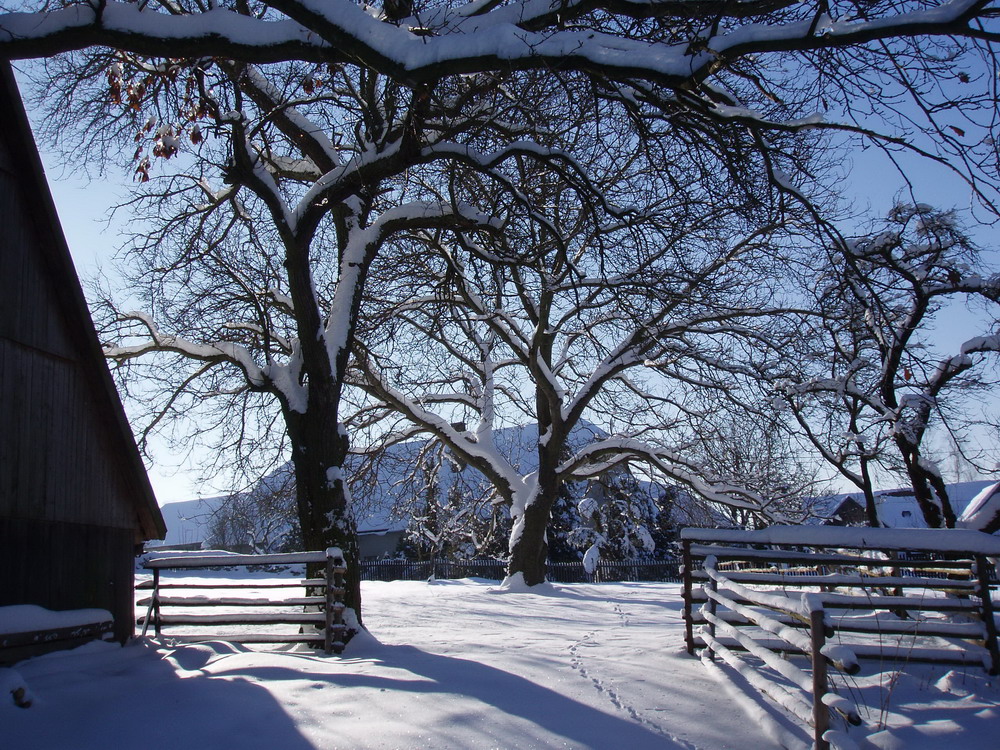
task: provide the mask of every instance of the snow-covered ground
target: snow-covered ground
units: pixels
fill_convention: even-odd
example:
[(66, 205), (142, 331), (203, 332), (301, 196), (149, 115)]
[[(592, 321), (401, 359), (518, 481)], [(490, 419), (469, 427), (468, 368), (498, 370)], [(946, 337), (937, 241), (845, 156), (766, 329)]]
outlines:
[[(166, 748), (405, 748), (771, 748), (779, 746), (761, 701), (746, 698), (732, 682), (685, 654), (678, 585), (653, 583), (547, 585), (539, 592), (500, 591), (494, 582), (462, 581), (364, 583), (366, 623), (372, 633), (353, 640), (343, 657), (326, 657), (299, 647), (246, 647), (219, 642), (173, 647), (145, 641), (123, 648), (101, 642), (31, 660), (0, 672), (3, 693), (23, 683), (35, 702), (27, 710), (0, 699), (0, 747), (32, 749), (135, 747)], [(850, 733), (857, 739), (876, 732), (862, 747), (936, 749), (950, 745), (967, 750), (997, 748), (1000, 735), (1000, 688), (980, 670), (913, 667), (904, 673), (867, 663), (861, 675), (839, 685), (842, 693), (867, 703), (866, 726)]]

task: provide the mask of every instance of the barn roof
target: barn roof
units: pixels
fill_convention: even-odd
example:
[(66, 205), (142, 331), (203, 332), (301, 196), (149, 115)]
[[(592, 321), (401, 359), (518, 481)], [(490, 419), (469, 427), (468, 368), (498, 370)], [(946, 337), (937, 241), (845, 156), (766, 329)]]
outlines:
[(0, 60), (0, 136), (10, 144), (9, 155), (26, 191), (32, 196), (26, 207), (42, 242), (36, 243), (36, 249), (45, 270), (60, 293), (56, 300), (77, 352), (90, 394), (97, 405), (104, 429), (114, 447), (115, 458), (125, 473), (130, 486), (129, 495), (136, 514), (137, 530), (143, 539), (164, 538), (166, 528), (117, 391), (107, 366), (55, 207), (10, 64)]

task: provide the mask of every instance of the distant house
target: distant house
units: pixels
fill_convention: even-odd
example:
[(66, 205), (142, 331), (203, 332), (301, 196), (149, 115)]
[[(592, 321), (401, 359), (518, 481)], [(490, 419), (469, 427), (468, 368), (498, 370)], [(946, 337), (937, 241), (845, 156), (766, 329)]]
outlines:
[(115, 616), (115, 638), (123, 641), (133, 633), (133, 557), (145, 540), (164, 536), (165, 526), (104, 358), (61, 229), (9, 64), (0, 64), (0, 363), (0, 605), (35, 604), (52, 610), (105, 609)]
[(867, 521), (863, 501), (850, 496), (839, 498), (829, 517), (823, 520), (826, 525), (845, 526), (852, 526), (865, 525)]
[[(927, 528), (924, 518), (911, 487), (875, 492), (875, 501), (881, 523), (890, 528)], [(864, 508), (864, 497), (859, 493), (849, 493), (822, 498), (815, 500), (813, 510), (820, 523), (852, 526), (865, 525), (867, 521)], [(962, 523), (961, 516), (972, 511), (974, 507), (985, 507), (987, 498), (995, 497), (995, 502), (1000, 502), (1000, 483), (990, 480), (948, 484), (947, 488), (952, 508), (960, 519), (959, 525), (969, 527), (971, 523)]]

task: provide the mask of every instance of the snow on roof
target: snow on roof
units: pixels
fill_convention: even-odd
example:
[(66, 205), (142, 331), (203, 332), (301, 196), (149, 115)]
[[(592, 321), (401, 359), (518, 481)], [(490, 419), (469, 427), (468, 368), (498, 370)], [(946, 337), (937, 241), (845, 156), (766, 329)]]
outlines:
[[(185, 544), (204, 541), (206, 537), (208, 521), (211, 515), (221, 504), (225, 497), (215, 497), (168, 503), (161, 506), (161, 512), (167, 527), (167, 532), (162, 544), (167, 545)], [(160, 545), (150, 543), (150, 548)]]
[[(926, 528), (926, 524), (911, 488), (886, 489), (875, 493), (879, 516), (882, 523), (891, 528)], [(954, 483), (947, 485), (950, 501), (957, 516), (961, 516), (974, 504), (974, 500), (986, 489), (997, 485), (996, 479)], [(820, 518), (834, 518), (846, 501), (852, 500), (864, 508), (864, 496), (859, 492), (851, 492), (810, 499), (810, 505), (813, 513)]]
[(1000, 511), (1000, 482), (993, 482), (981, 490), (968, 504), (959, 516), (957, 525), (961, 528), (983, 529)]

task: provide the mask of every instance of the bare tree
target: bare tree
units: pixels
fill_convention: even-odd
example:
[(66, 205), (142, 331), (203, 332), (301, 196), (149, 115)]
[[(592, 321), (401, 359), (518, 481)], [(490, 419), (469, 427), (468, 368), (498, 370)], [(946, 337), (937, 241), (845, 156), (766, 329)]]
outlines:
[[(825, 493), (824, 484), (820, 479), (818, 469), (811, 459), (805, 455), (793, 425), (786, 424), (778, 410), (762, 409), (757, 412), (747, 411), (728, 398), (724, 401), (715, 400), (714, 408), (705, 409), (694, 427), (699, 440), (690, 450), (713, 475), (732, 484), (745, 487), (765, 498), (787, 518), (794, 522), (801, 522), (808, 516), (809, 509), (802, 499)], [(766, 515), (756, 515), (746, 508), (721, 505), (715, 511), (730, 519), (733, 525), (746, 528), (767, 526), (769, 520)]]
[[(997, 304), (1000, 300), (1000, 275), (986, 272), (977, 247), (956, 223), (955, 215), (925, 206), (897, 206), (880, 232), (838, 245), (835, 264), (822, 291), (826, 314), (816, 332), (822, 337), (812, 356), (813, 376), (782, 385), (784, 395), (810, 439), (837, 468), (866, 492), (869, 523), (877, 525), (870, 468), (874, 462), (887, 463), (886, 448), (891, 445), (910, 483), (928, 525), (953, 527), (956, 520), (940, 468), (929, 454), (926, 440), (933, 420), (946, 430), (957, 430), (983, 419), (982, 396), (993, 391), (996, 382), (984, 369), (985, 360), (999, 351)], [(979, 299), (990, 307), (989, 330), (965, 332), (950, 353), (941, 355), (927, 337), (944, 303), (960, 298)]]
[[(82, 74), (71, 58), (50, 63), (48, 75), (92, 120), (107, 126), (101, 146), (135, 141), (137, 196), (126, 206), (140, 221), (124, 264), (127, 280), (124, 295), (102, 295), (96, 303), (106, 355), (117, 363), (124, 387), (148, 409), (146, 430), (202, 406), (195, 428), (215, 439), (219, 455), (250, 462), (256, 470), (285, 443), (291, 451), (301, 535), (307, 548), (342, 547), (350, 561), (357, 561), (355, 520), (344, 480), (348, 443), (340, 412), (344, 378), (368, 270), (385, 239), (404, 229), (473, 228), (485, 220), (466, 206), (431, 199), (407, 185), (407, 170), (469, 152), (440, 137), (432, 146), (424, 123), (434, 109), (433, 129), (445, 126), (457, 95), (474, 97), (474, 85), (445, 90), (433, 105), (378, 74), (347, 68), (332, 68), (322, 86), (293, 64), (265, 75), (252, 66), (208, 59), (161, 64), (121, 53), (99, 55)], [(349, 564), (351, 604), (358, 608), (360, 571)], [(345, 122), (355, 122), (354, 136), (328, 137)], [(467, 127), (490, 130), (474, 116), (461, 120)], [(509, 155), (502, 150), (491, 158), (501, 161)]]
[(266, 554), (289, 551), (299, 551), (302, 547), (297, 521), (294, 477), (292, 473), (278, 471), (252, 490), (234, 493), (222, 499), (208, 519), (208, 542), (212, 547), (251, 554)]
[[(637, 215), (615, 217), (590, 196), (641, 188), (655, 195), (658, 177), (647, 159), (635, 157), (629, 169), (617, 169), (608, 185), (591, 183), (585, 193), (544, 169), (525, 167), (511, 181), (531, 188), (506, 206), (495, 203), (486, 212), (503, 218), (503, 232), (474, 239), (460, 232), (445, 237), (424, 232), (409, 237), (411, 265), (401, 269), (410, 283), (358, 348), (359, 385), (394, 412), (404, 414), (413, 426), (390, 436), (390, 441), (428, 432), (491, 480), (513, 516), (509, 576), (522, 576), (529, 585), (544, 581), (548, 530), (554, 505), (566, 483), (596, 478), (631, 461), (643, 462), (717, 502), (773, 519), (781, 516), (757, 494), (735, 484), (715, 482), (706, 466), (681, 449), (691, 435), (693, 390), (725, 391), (731, 372), (745, 369), (739, 358), (727, 355), (763, 332), (756, 322), (771, 316), (772, 281), (781, 264), (775, 248), (779, 225), (766, 220), (761, 204), (709, 203), (701, 192), (714, 186), (706, 179)], [(497, 427), (521, 420), (537, 424), (536, 459), (527, 470), (514, 464), (494, 443)], [(482, 190), (472, 173), (451, 182), (452, 201)], [(571, 439), (588, 420), (607, 430), (581, 442)], [(384, 259), (401, 257), (402, 249)]]
[[(83, 126), (63, 144), (123, 147), (119, 136), (149, 138), (155, 157), (172, 158), (186, 138), (220, 146), (185, 182), (168, 184), (158, 198), (181, 197), (186, 207), (169, 226), (192, 238), (180, 259), (155, 266), (185, 275), (187, 262), (217, 249), (226, 253), (278, 251), (272, 269), (283, 283), (245, 289), (239, 318), (228, 312), (209, 323), (211, 336), (187, 338), (150, 315), (120, 316), (131, 334), (108, 349), (123, 358), (154, 350), (190, 357), (220, 382), (202, 393), (245, 391), (271, 395), (284, 423), (298, 476), (303, 535), (310, 546), (341, 544), (352, 557), (352, 526), (342, 474), (347, 437), (338, 430), (343, 379), (370, 262), (386, 240), (401, 231), (479, 225), (493, 230), (489, 217), (470, 216), (462, 205), (424, 194), (429, 179), (416, 174), (432, 163), (460, 163), (497, 179), (511, 159), (538, 160), (575, 169), (574, 154), (557, 150), (548, 136), (574, 128), (582, 111), (568, 106), (549, 119), (545, 139), (515, 123), (536, 123), (533, 84), (578, 85), (595, 92), (588, 115), (609, 108), (632, 120), (641, 137), (669, 131), (715, 159), (703, 161), (738, 185), (753, 171), (760, 180), (749, 183), (764, 207), (780, 200), (814, 201), (813, 178), (793, 151), (815, 145), (813, 134), (826, 129), (867, 140), (893, 156), (900, 151), (922, 154), (962, 174), (981, 204), (992, 210), (997, 186), (995, 140), (988, 139), (996, 98), (994, 0), (954, 0), (931, 6), (908, 0), (881, 0), (866, 4), (753, 0), (738, 3), (630, 2), (391, 3), (383, 12), (348, 2), (154, 0), (91, 0), (55, 5), (39, 0), (0, 15), (0, 57), (34, 57), (87, 48), (119, 50), (71, 57), (64, 64), (66, 85), (47, 88), (73, 95), (54, 104), (52, 122)], [(662, 162), (667, 193), (713, 176), (712, 172), (673, 172)], [(527, 344), (539, 383), (546, 382), (547, 346), (544, 338)], [(140, 151), (134, 169), (141, 180), (157, 172)], [(557, 436), (564, 418), (551, 415), (542, 425)], [(238, 287), (237, 268), (226, 265), (220, 278)], [(90, 102), (100, 116), (86, 117), (73, 105)], [(614, 380), (621, 371), (609, 364), (598, 379)], [(224, 361), (235, 380), (213, 374)], [(107, 78), (102, 91), (82, 83)], [(597, 467), (600, 452), (580, 460)]]

